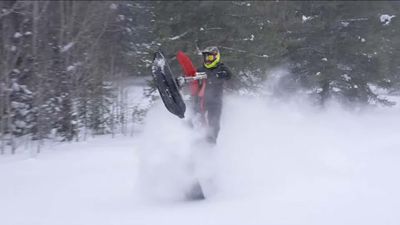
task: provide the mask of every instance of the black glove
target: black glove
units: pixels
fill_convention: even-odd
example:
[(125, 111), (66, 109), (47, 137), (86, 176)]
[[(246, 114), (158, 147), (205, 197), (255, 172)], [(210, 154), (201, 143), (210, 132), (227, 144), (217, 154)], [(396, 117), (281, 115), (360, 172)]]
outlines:
[(216, 76), (218, 77), (216, 78), (223, 78), (227, 76), (227, 71), (223, 70), (218, 72), (217, 72)]

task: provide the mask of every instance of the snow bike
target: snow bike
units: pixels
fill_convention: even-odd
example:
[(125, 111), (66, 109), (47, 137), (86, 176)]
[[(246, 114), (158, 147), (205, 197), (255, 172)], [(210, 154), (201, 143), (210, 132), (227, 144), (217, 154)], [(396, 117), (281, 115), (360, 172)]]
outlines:
[[(199, 81), (207, 78), (206, 73), (198, 73), (192, 63), (189, 57), (181, 51), (178, 52), (177, 59), (184, 73), (184, 77), (178, 77), (185, 79), (179, 83), (173, 74), (167, 61), (162, 52), (159, 51), (154, 54), (154, 58), (152, 68), (152, 72), (154, 80), (163, 102), (168, 111), (182, 119), (185, 117), (186, 107), (179, 89), (183, 83), (190, 83), (191, 95), (194, 96), (198, 96), (200, 100), (200, 109), (204, 111), (204, 93), (205, 85), (203, 85)], [(202, 188), (198, 180), (190, 188), (190, 189), (186, 195), (186, 199), (191, 200), (201, 200), (205, 198)]]

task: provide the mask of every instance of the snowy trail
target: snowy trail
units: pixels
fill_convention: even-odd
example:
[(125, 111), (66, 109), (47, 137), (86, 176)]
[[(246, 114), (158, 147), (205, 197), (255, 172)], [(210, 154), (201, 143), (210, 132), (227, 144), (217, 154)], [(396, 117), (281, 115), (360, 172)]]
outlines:
[[(400, 170), (400, 108), (381, 109), (365, 113), (350, 113), (334, 108), (322, 113), (296, 104), (279, 105), (255, 99), (227, 98), (218, 146), (214, 150), (214, 164), (208, 166), (213, 169), (217, 190), (208, 200), (200, 202), (185, 202), (172, 200), (178, 193), (180, 183), (185, 182), (185, 174), (181, 171), (190, 155), (192, 133), (179, 119), (169, 114), (159, 102), (150, 112), (142, 134), (136, 137), (102, 137), (79, 143), (54, 145), (36, 158), (20, 156), (0, 160), (0, 225), (92, 225), (201, 224), (254, 225), (258, 224), (289, 225), (333, 224), (394, 225), (400, 224), (400, 182), (397, 175)], [(158, 198), (149, 198), (149, 193), (159, 194)], [(155, 139), (168, 130), (168, 135)]]

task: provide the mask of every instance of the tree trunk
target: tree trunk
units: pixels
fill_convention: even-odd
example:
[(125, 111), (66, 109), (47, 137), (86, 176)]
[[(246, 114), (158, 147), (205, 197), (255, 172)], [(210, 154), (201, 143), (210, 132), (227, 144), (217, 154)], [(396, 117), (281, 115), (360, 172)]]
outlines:
[(34, 104), (37, 108), (37, 119), (36, 123), (37, 129), (37, 137), (38, 143), (36, 151), (35, 155), (36, 154), (40, 153), (43, 142), (43, 120), (42, 109), (41, 107), (43, 102), (42, 97), (42, 74), (39, 73), (38, 56), (38, 52), (37, 54), (38, 49), (37, 42), (39, 33), (38, 30), (39, 11), (39, 7), (40, 1), (35, 1), (31, 4), (33, 4), (32, 19), (33, 23), (32, 28), (32, 42), (31, 44), (33, 61), (32, 74), (35, 74), (37, 78), (36, 81), (36, 86), (37, 94), (35, 98)]

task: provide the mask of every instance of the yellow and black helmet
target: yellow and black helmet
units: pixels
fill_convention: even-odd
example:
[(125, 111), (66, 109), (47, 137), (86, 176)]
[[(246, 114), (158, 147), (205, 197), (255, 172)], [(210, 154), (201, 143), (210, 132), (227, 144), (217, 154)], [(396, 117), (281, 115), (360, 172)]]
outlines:
[(207, 68), (213, 68), (217, 66), (220, 61), (220, 54), (219, 49), (215, 46), (212, 46), (205, 48), (202, 52), (204, 62), (204, 66)]

